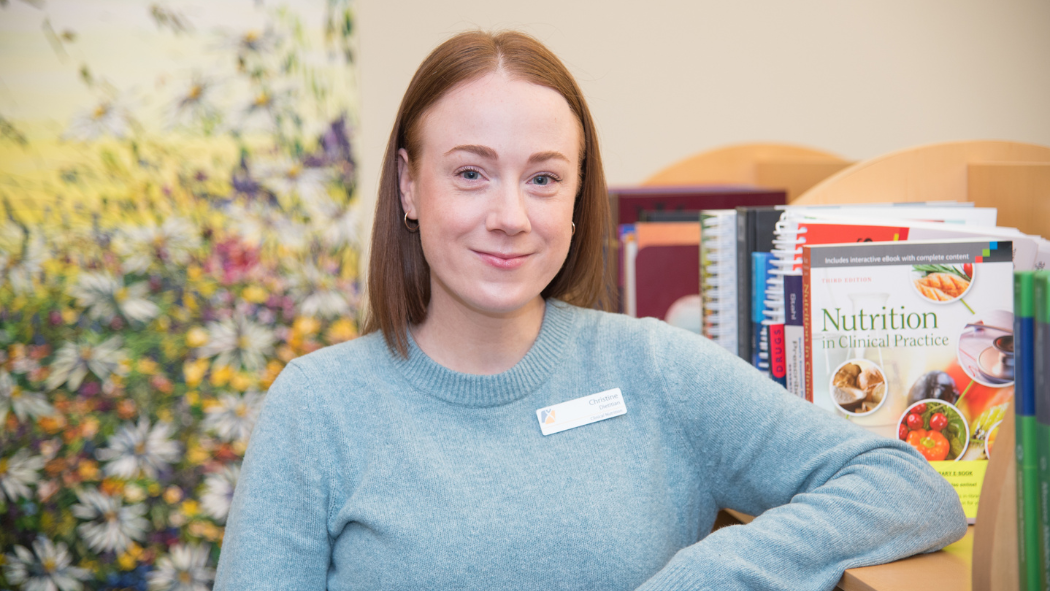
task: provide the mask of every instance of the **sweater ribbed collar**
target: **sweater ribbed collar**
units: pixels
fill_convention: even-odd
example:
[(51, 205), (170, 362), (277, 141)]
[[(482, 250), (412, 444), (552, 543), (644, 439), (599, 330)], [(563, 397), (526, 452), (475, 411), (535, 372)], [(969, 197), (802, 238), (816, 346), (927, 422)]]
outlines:
[(526, 354), (519, 362), (505, 372), (492, 375), (477, 375), (458, 372), (447, 368), (434, 361), (420, 349), (408, 330), (409, 350), (408, 360), (403, 358), (395, 352), (388, 353), (394, 366), (417, 390), (450, 403), (474, 407), (493, 407), (519, 400), (533, 391), (549, 378), (557, 364), (563, 361), (575, 316), (573, 307), (560, 301), (548, 298), (545, 306), (544, 317), (538, 337)]

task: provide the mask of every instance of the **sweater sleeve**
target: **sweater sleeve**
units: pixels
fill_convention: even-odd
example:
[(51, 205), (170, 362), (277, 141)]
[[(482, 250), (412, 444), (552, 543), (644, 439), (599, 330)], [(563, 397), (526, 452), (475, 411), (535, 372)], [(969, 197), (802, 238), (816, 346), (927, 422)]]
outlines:
[(878, 436), (790, 394), (744, 362), (705, 339), (662, 327), (651, 347), (653, 362), (665, 378), (669, 406), (679, 422), (715, 504), (758, 516), (751, 524), (724, 528), (683, 549), (641, 588), (647, 591), (688, 589), (753, 590), (832, 589), (847, 568), (883, 563), (940, 548), (964, 536), (967, 525), (957, 494), (920, 454), (900, 441)]
[(318, 432), (322, 430), (307, 376), (293, 362), (282, 372), (269, 389), (261, 416), (253, 431), (233, 498), (224, 536), (215, 585), (215, 591), (246, 589), (277, 589), (286, 590), (325, 589), (330, 558), (330, 542), (327, 530), (330, 479), (326, 472), (324, 448), (318, 441)]

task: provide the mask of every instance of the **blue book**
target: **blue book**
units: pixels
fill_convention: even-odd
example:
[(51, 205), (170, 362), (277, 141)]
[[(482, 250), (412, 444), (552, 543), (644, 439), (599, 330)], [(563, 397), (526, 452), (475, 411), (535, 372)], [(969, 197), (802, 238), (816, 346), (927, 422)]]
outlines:
[(751, 269), (752, 273), (751, 286), (751, 332), (750, 336), (751, 350), (751, 363), (762, 372), (768, 375), (770, 370), (769, 359), (769, 334), (768, 327), (762, 323), (766, 307), (764, 290), (769, 273), (773, 268), (773, 255), (768, 252), (752, 252), (751, 256), (752, 260)]

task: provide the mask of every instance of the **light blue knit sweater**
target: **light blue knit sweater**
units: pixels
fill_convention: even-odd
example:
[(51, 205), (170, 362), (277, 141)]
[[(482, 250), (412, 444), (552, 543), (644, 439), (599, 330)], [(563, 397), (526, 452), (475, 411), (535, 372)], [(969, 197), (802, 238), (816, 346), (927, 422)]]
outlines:
[[(433, 362), (412, 343), (408, 361), (391, 354), (379, 333), (322, 350), (292, 362), (273, 385), (251, 440), (228, 520), (215, 589), (488, 589), (712, 589), (831, 589), (846, 568), (884, 562), (944, 546), (965, 534), (966, 522), (956, 494), (922, 457), (901, 442), (879, 438), (790, 395), (737, 358), (707, 340), (659, 322), (597, 312), (549, 300), (539, 337), (526, 356), (508, 372), (491, 376), (462, 375)], [(617, 387), (623, 392), (627, 414), (545, 437), (540, 433), (536, 409)], [(752, 523), (709, 532), (719, 507), (761, 516)]]

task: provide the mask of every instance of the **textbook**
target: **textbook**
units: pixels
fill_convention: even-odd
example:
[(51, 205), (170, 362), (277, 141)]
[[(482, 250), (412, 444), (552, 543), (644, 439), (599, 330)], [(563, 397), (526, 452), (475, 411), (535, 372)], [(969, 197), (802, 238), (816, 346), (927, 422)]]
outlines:
[(1039, 506), (1039, 495), (1038, 438), (1035, 412), (1034, 357), (1034, 271), (1016, 271), (1014, 275), (1014, 286), (1015, 384), (1015, 406), (1017, 525), (1020, 589), (1036, 590), (1040, 589), (1042, 558), (1040, 539), (1041, 521)]
[(1041, 553), (1040, 560), (1041, 585), (1050, 590), (1050, 271), (1040, 270), (1033, 273), (1033, 311), (1034, 315), (1033, 336), (1033, 368), (1034, 380), (1033, 384), (1036, 422), (1037, 466), (1039, 477), (1039, 496), (1038, 513), (1040, 518), (1039, 537)]
[(994, 453), (998, 427), (1014, 395), (1013, 244), (1007, 240), (953, 240), (803, 245), (802, 286), (806, 397), (816, 405), (880, 435), (898, 438), (915, 447), (957, 489), (968, 519), (974, 520), (988, 458)]
[(701, 225), (700, 253), (701, 259), (701, 270), (700, 275), (703, 318), (703, 335), (736, 355), (740, 356), (740, 345), (738, 329), (740, 313), (737, 289), (738, 269), (736, 252), (737, 240), (736, 209), (722, 210), (703, 210), (700, 215)]

